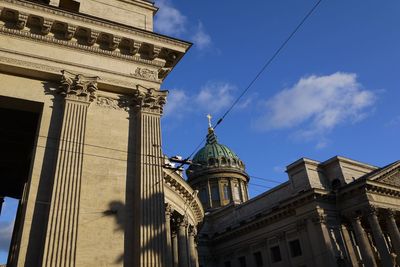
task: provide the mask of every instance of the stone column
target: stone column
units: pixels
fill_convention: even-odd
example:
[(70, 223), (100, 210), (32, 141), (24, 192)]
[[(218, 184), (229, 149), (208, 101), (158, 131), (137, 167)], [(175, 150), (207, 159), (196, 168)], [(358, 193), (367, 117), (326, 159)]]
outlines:
[(194, 226), (190, 226), (189, 231), (189, 244), (190, 262), (190, 267), (196, 267), (198, 266), (198, 262), (196, 250), (196, 244), (195, 239), (196, 233), (196, 229)]
[(167, 244), (166, 265), (167, 267), (171, 267), (172, 265), (172, 247), (171, 232), (171, 228), (170, 219), (171, 221), (172, 208), (170, 204), (166, 204), (165, 212), (166, 220), (166, 226)]
[(76, 244), (78, 229), (79, 203), (83, 165), (83, 156), (85, 140), (86, 119), (89, 106), (92, 101), (96, 99), (97, 83), (97, 77), (87, 77), (82, 75), (70, 73), (66, 71), (62, 71), (62, 78), (61, 82), (60, 93), (65, 96), (65, 100), (64, 111), (55, 172), (49, 215), (49, 220), (47, 228), (46, 239), (44, 254), (42, 265), (51, 267), (64, 266), (75, 266), (76, 250)]
[(363, 228), (361, 224), (360, 217), (356, 215), (354, 215), (351, 222), (354, 231), (356, 240), (358, 244), (362, 258), (362, 261), (366, 267), (367, 266), (375, 267), (377, 266), (373, 252), (366, 233)]
[(344, 224), (342, 224), (341, 227), (341, 231), (343, 238), (344, 243), (346, 248), (347, 253), (347, 259), (351, 266), (356, 266), (358, 265), (358, 261), (356, 253), (354, 249), (353, 243), (352, 243), (348, 227)]
[(137, 220), (135, 220), (134, 230), (137, 237), (133, 242), (135, 242), (134, 266), (143, 267), (160, 267), (166, 265), (167, 245), (165, 222), (163, 176), (162, 166), (164, 161), (161, 149), (161, 141), (160, 118), (166, 99), (167, 92), (137, 86), (132, 101), (132, 108), (130, 114), (131, 118), (131, 122), (135, 128), (133, 133), (136, 141), (135, 150), (130, 152), (136, 154), (135, 159), (136, 163), (134, 201), (136, 205)]
[(181, 219), (177, 222), (179, 223), (178, 228), (178, 237), (179, 257), (179, 267), (188, 267), (188, 258), (187, 239), (186, 233), (187, 229), (187, 221), (183, 219)]
[(396, 223), (395, 216), (395, 211), (393, 210), (388, 210), (387, 213), (387, 217), (386, 222), (390, 238), (392, 242), (393, 249), (397, 256), (396, 261), (399, 266), (400, 264), (400, 233)]
[(377, 212), (375, 208), (371, 207), (369, 210), (368, 219), (372, 231), (373, 237), (379, 253), (381, 260), (381, 264), (384, 266), (392, 266), (392, 262), (389, 250), (385, 241), (383, 233), (381, 229), (377, 215)]
[(178, 233), (174, 232), (172, 234), (172, 241), (173, 259), (173, 267), (178, 267), (179, 263), (179, 257), (178, 240), (177, 234)]
[(307, 221), (307, 229), (313, 254), (314, 260), (317, 266), (337, 266), (336, 261), (334, 254), (330, 236), (329, 231), (326, 226), (327, 222), (326, 216), (322, 211), (318, 211), (315, 215), (311, 216)]

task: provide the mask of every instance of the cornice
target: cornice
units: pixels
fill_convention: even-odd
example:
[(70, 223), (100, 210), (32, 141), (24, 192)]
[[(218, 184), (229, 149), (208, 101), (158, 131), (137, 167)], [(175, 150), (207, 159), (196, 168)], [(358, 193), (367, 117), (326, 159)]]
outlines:
[(141, 36), (147, 38), (170, 44), (176, 46), (178, 46), (187, 50), (191, 45), (191, 43), (173, 38), (168, 37), (152, 32), (132, 27), (109, 21), (104, 20), (87, 15), (74, 13), (59, 9), (55, 7), (29, 2), (21, 0), (1, 0), (0, 3), (3, 2), (44, 12), (86, 23), (90, 23), (96, 25), (106, 28), (125, 32)]
[[(0, 0), (1, 17), (0, 18), (3, 23), (0, 28), (0, 34), (34, 41), (60, 47), (77, 50), (86, 53), (90, 53), (130, 62), (134, 62), (143, 66), (150, 66), (151, 70), (145, 67), (138, 67), (131, 74), (132, 77), (152, 82), (161, 83), (180, 59), (189, 47), (189, 44), (181, 43), (165, 37), (161, 38), (152, 32), (144, 32), (134, 28), (127, 29), (122, 26), (118, 27), (119, 32), (108, 31), (110, 24), (102, 22), (102, 28), (94, 28), (89, 25), (79, 23), (88, 20), (92, 22), (96, 21), (77, 14), (70, 13), (36, 4), (22, 1), (8, 0)], [(63, 21), (62, 17), (72, 17), (73, 21)], [(42, 13), (36, 13), (31, 10), (26, 8), (39, 9)], [(1, 3), (12, 3), (12, 6), (1, 6)], [(51, 17), (51, 14), (62, 15), (61, 19), (58, 17)], [(184, 49), (180, 49), (179, 44), (183, 45)], [(27, 7), (19, 10), (20, 6)], [(173, 46), (167, 45), (172, 42)], [(145, 39), (139, 37), (143, 35)]]
[(245, 234), (258, 229), (270, 224), (275, 223), (286, 218), (296, 216), (296, 208), (311, 202), (320, 200), (324, 200), (329, 193), (324, 191), (318, 190), (311, 190), (303, 193), (299, 196), (295, 196), (285, 201), (279, 203), (275, 206), (265, 211), (256, 214), (240, 222), (240, 224), (235, 226), (229, 225), (225, 230), (225, 232), (220, 233), (216, 233), (212, 238), (212, 242), (222, 242), (226, 240), (234, 238), (242, 234)]

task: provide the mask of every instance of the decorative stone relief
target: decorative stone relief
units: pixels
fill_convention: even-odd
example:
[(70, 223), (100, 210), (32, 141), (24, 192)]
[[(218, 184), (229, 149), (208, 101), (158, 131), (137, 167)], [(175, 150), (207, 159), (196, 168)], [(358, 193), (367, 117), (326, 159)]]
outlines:
[(155, 71), (151, 70), (147, 68), (145, 68), (137, 67), (133, 73), (131, 73), (131, 75), (137, 78), (140, 78), (153, 81), (158, 81), (158, 73)]
[(108, 108), (117, 110), (121, 110), (128, 111), (129, 109), (129, 102), (128, 98), (124, 97), (121, 97), (118, 99), (113, 98), (109, 97), (101, 96), (97, 96), (96, 102), (98, 106), (105, 107), (103, 108)]
[(163, 110), (163, 107), (166, 102), (166, 98), (168, 91), (159, 91), (152, 88), (145, 88), (139, 85), (138, 85), (134, 93), (133, 101), (132, 102), (132, 106), (137, 109), (141, 109), (143, 111), (154, 113), (162, 114)]
[(93, 102), (96, 98), (97, 85), (97, 81), (99, 77), (95, 76), (96, 77), (91, 77), (85, 76), (81, 74), (76, 74), (63, 70), (62, 71), (62, 77), (60, 89), (60, 93), (66, 96), (66, 98), (79, 100), (89, 102)]

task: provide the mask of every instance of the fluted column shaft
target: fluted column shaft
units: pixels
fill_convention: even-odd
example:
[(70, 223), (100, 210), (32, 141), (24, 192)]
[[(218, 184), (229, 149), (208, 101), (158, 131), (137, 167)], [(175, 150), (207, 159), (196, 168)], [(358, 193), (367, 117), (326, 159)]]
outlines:
[(394, 213), (393, 211), (389, 211), (387, 215), (388, 215), (386, 221), (387, 226), (388, 230), (392, 243), (394, 251), (395, 252), (397, 256), (396, 260), (398, 265), (400, 265), (400, 233), (395, 220)]
[(167, 204), (165, 212), (166, 222), (165, 224), (166, 226), (167, 244), (166, 264), (167, 267), (171, 267), (172, 265), (172, 248), (171, 231), (171, 227), (170, 223), (171, 217), (171, 206)]
[(160, 118), (167, 93), (153, 89), (145, 88), (138, 86), (133, 99), (131, 114), (135, 128), (135, 134), (136, 139), (135, 150), (131, 153), (135, 153), (137, 167), (136, 170), (135, 189), (134, 196), (138, 218), (135, 222), (135, 234), (139, 237), (134, 241), (135, 253), (134, 258), (135, 266), (140, 267), (161, 267), (166, 266), (167, 244), (167, 238), (165, 220), (164, 199), (163, 176), (162, 164), (164, 160), (161, 149), (161, 139)]
[(83, 165), (86, 123), (88, 108), (91, 102), (96, 99), (97, 83), (98, 77), (88, 77), (83, 75), (62, 71), (62, 77), (61, 81), (60, 92), (65, 98), (64, 110), (59, 144), (57, 152), (58, 153), (51, 199), (42, 266), (55, 267), (61, 266), (66, 267), (71, 267), (75, 266), (78, 228), (79, 206)]
[(190, 262), (190, 267), (197, 267), (198, 263), (197, 255), (196, 250), (196, 246), (195, 237), (196, 233), (194, 227), (191, 227), (190, 231), (189, 232), (189, 244)]
[(360, 218), (355, 216), (352, 220), (352, 224), (356, 239), (359, 246), (362, 258), (362, 262), (366, 265), (365, 266), (371, 267), (375, 267), (377, 266), (372, 249), (368, 240), (368, 238), (361, 224)]
[(172, 240), (173, 258), (173, 267), (178, 267), (179, 265), (179, 256), (178, 241), (178, 237), (176, 232), (172, 233)]
[(53, 267), (58, 266), (75, 266), (76, 248), (76, 244), (78, 229), (79, 203), (81, 186), (83, 157), (87, 110), (89, 105), (85, 102), (66, 99), (65, 108), (63, 118), (62, 131), (59, 145), (57, 162), (50, 208), (49, 221), (46, 237), (45, 252), (43, 262), (43, 266)]
[(186, 232), (187, 227), (187, 223), (184, 221), (183, 221), (179, 223), (178, 230), (178, 236), (179, 256), (179, 267), (188, 267), (188, 258), (187, 239)]
[(376, 212), (375, 210), (371, 210), (368, 216), (368, 220), (370, 224), (373, 236), (378, 250), (380, 255), (381, 261), (383, 266), (392, 266), (392, 262), (391, 258), (390, 253), (383, 235)]

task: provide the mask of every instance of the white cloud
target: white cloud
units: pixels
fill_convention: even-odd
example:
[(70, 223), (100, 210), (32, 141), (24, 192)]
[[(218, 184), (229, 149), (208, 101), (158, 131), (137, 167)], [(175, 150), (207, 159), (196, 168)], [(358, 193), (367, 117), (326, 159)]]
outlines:
[(154, 27), (157, 32), (168, 35), (172, 35), (176, 36), (185, 32), (186, 25), (187, 19), (179, 10), (175, 8), (169, 0), (158, 0), (156, 3), (159, 8), (159, 10), (155, 16)]
[(185, 111), (187, 110), (188, 105), (187, 100), (188, 102), (188, 96), (187, 96), (185, 91), (178, 89), (170, 89), (169, 92), (167, 99), (167, 103), (165, 107), (164, 112), (165, 116), (169, 115), (174, 114), (174, 116), (183, 116)]
[[(318, 76), (314, 75), (302, 78), (293, 86), (278, 93), (266, 102), (266, 113), (257, 122), (257, 127), (263, 130), (268, 130), (290, 128), (301, 127), (301, 134), (305, 137), (311, 137), (317, 134), (322, 134), (327, 131), (342, 123), (349, 122), (355, 122), (363, 119), (367, 113), (367, 108), (373, 105), (375, 101), (375, 95), (372, 91), (364, 90), (357, 80), (356, 74), (339, 72), (325, 76)], [(322, 148), (327, 143), (323, 142), (316, 147)]]
[(7, 252), (9, 251), (9, 247), (10, 245), (14, 222), (0, 222), (0, 251)]
[(228, 83), (214, 83), (210, 82), (203, 86), (198, 94), (195, 98), (195, 100), (199, 108), (207, 112), (208, 113), (215, 114), (229, 107), (233, 103), (234, 97), (233, 92), (236, 88), (234, 86)]
[(198, 49), (202, 50), (210, 46), (211, 44), (211, 38), (209, 34), (207, 34), (202, 23), (199, 20), (196, 31), (192, 38), (194, 44)]

